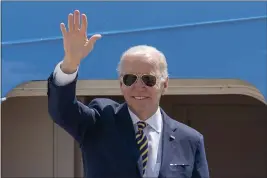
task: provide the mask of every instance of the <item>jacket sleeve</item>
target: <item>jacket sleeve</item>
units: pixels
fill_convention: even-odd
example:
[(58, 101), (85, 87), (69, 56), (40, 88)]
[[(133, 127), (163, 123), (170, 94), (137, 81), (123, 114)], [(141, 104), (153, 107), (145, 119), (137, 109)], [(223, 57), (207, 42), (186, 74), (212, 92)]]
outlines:
[(206, 155), (205, 151), (204, 140), (203, 135), (200, 135), (200, 138), (197, 145), (195, 156), (195, 160), (194, 167), (193, 171), (192, 178), (209, 178), (209, 170)]
[(96, 122), (100, 117), (99, 111), (94, 107), (98, 106), (93, 102), (90, 103), (97, 106), (92, 107), (91, 105), (87, 106), (77, 100), (76, 95), (76, 90), (77, 76), (75, 80), (68, 84), (63, 86), (59, 86), (55, 84), (55, 81), (52, 73), (48, 79), (48, 88), (47, 92), (48, 98), (48, 111), (53, 121), (62, 128), (70, 134), (76, 140), (81, 144), (83, 140), (85, 133), (89, 131), (93, 131)]

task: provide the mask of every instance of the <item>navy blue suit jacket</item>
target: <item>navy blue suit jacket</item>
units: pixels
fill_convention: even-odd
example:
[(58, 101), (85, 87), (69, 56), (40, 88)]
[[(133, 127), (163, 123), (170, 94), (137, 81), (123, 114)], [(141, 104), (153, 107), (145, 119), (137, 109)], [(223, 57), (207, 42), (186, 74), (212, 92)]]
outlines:
[[(138, 167), (138, 159), (140, 155), (135, 140), (135, 131), (127, 107), (126, 103), (120, 104), (112, 100), (101, 98), (95, 99), (87, 106), (76, 100), (75, 93), (77, 79), (71, 83), (65, 86), (59, 86), (55, 85), (51, 74), (48, 80), (48, 107), (49, 113), (54, 122), (64, 129), (79, 142), (82, 153), (84, 170), (84, 176), (87, 178), (140, 178), (141, 176)], [(208, 166), (206, 158), (203, 137), (199, 132), (183, 124), (172, 119), (161, 109), (163, 120), (163, 145), (161, 166), (159, 174), (159, 178), (167, 178), (171, 177), (180, 178), (209, 178)]]

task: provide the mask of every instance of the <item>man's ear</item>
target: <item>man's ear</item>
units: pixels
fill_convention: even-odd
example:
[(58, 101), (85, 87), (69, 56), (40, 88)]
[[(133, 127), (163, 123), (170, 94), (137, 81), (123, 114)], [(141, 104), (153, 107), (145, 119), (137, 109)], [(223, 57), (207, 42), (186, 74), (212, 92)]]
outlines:
[(119, 80), (120, 87), (122, 87), (122, 82), (123, 81)]
[(167, 77), (163, 83), (162, 91), (162, 95), (164, 95), (168, 88), (168, 86), (169, 78)]
[(164, 88), (167, 89), (168, 87), (169, 78), (167, 77), (165, 82), (164, 83)]

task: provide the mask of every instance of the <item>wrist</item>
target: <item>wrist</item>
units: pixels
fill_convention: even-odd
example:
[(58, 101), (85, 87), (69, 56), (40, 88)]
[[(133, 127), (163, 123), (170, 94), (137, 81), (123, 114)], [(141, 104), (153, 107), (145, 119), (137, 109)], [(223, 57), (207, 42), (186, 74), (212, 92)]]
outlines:
[(78, 67), (78, 64), (72, 62), (65, 57), (64, 58), (64, 59), (60, 66), (61, 70), (65, 73), (68, 74), (72, 74), (76, 72)]

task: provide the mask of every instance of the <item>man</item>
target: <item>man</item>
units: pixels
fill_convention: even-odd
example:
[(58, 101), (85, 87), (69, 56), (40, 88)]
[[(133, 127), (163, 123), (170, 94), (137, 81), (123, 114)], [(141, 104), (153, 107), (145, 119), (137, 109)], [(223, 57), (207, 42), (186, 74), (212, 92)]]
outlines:
[(118, 68), (121, 91), (126, 101), (125, 103), (121, 104), (111, 100), (102, 98), (95, 99), (87, 106), (76, 100), (75, 92), (78, 70), (81, 60), (91, 52), (96, 41), (102, 37), (99, 34), (93, 35), (88, 41), (87, 36), (87, 20), (86, 15), (82, 14), (82, 19), (80, 25), (80, 13), (77, 9), (74, 14), (69, 14), (68, 19), (68, 31), (62, 22), (61, 29), (63, 35), (65, 56), (62, 62), (58, 64), (48, 80), (48, 102), (49, 112), (54, 122), (63, 128), (79, 142), (83, 156), (84, 170), (84, 175), (88, 178), (126, 178), (153, 177), (200, 178), (209, 178), (208, 166), (205, 153), (203, 137), (199, 132), (169, 117), (159, 106), (160, 97), (164, 93), (168, 86), (168, 76), (166, 59), (162, 53), (155, 48), (143, 45), (133, 47), (128, 50), (122, 55)]

